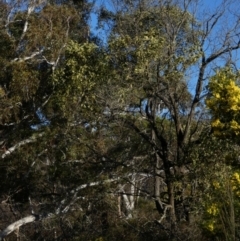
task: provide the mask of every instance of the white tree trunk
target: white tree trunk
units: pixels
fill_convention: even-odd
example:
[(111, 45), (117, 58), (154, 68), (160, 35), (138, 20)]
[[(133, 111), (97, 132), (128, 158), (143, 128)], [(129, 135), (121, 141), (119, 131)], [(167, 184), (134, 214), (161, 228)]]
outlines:
[(135, 193), (136, 179), (136, 175), (134, 172), (131, 177), (131, 180), (129, 194), (127, 195), (124, 189), (125, 184), (121, 186), (120, 189), (121, 190), (124, 203), (126, 210), (126, 219), (134, 217), (132, 215), (132, 214), (135, 207)]

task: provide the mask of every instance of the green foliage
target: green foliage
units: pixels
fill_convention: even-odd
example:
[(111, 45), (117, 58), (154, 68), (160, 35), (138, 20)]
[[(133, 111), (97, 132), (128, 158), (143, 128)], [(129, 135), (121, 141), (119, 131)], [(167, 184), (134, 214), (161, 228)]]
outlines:
[(67, 47), (65, 56), (66, 60), (64, 66), (56, 71), (53, 76), (53, 83), (56, 89), (53, 100), (56, 108), (60, 110), (61, 114), (60, 115), (64, 117), (75, 118), (71, 113), (79, 110), (78, 116), (81, 113), (89, 114), (94, 111), (95, 112), (99, 111), (99, 106), (96, 105), (96, 94), (97, 88), (99, 88), (104, 81), (104, 77), (106, 77), (107, 71), (107, 64), (106, 57), (99, 52), (98, 48), (95, 44), (91, 43), (78, 44), (77, 42), (70, 41)]
[[(149, 98), (154, 96), (157, 102), (164, 99), (164, 106), (171, 112), (172, 108), (171, 104), (167, 105), (171, 101), (169, 97), (174, 94), (179, 109), (187, 109), (192, 96), (188, 91), (184, 72), (192, 65), (199, 61), (202, 53), (201, 52), (197, 38), (199, 32), (195, 31), (195, 40), (191, 39), (189, 30), (190, 26), (194, 21), (190, 14), (182, 11), (176, 7), (168, 7), (161, 6), (153, 8), (147, 5), (143, 12), (137, 8), (129, 13), (122, 12), (116, 13), (114, 25), (108, 44), (115, 73), (112, 83), (119, 89), (112, 88), (114, 95), (118, 99), (119, 105), (126, 105), (139, 106), (140, 100)], [(172, 27), (179, 26), (175, 31), (174, 40), (170, 39), (171, 33), (165, 29), (165, 24), (171, 20)]]
[(239, 170), (232, 170), (228, 167), (224, 169), (224, 165), (220, 171), (217, 176), (215, 172), (215, 176), (211, 178), (211, 182), (208, 190), (204, 198), (204, 214), (202, 224), (204, 228), (208, 233), (210, 235), (214, 237), (223, 237), (227, 240), (235, 240), (236, 235), (238, 235), (238, 226), (239, 220), (238, 218), (240, 210), (239, 201), (240, 195), (238, 187), (240, 182), (239, 175)]
[(44, 7), (40, 13), (31, 15), (29, 19), (29, 29), (24, 37), (26, 40), (31, 39), (30, 43), (26, 45), (25, 49), (24, 54), (28, 53), (30, 54), (34, 48), (35, 49), (44, 48), (44, 57), (49, 61), (56, 61), (56, 60), (64, 49), (64, 47), (71, 34), (73, 29), (76, 29), (76, 27), (82, 20), (78, 14), (76, 9), (68, 5), (51, 5), (49, 4)]
[[(210, 26), (216, 15), (201, 27), (185, 5), (166, 4), (160, 1), (155, 6), (151, 0), (135, 1), (116, 1), (122, 9), (113, 13), (102, 12), (101, 19), (111, 20), (110, 33), (106, 45), (101, 47), (94, 44), (87, 23), (92, 3), (85, 1), (52, 0), (48, 1), (23, 1), (35, 5), (36, 10), (13, 8), (9, 14), (10, 3), (0, 3), (0, 114), (0, 208), (10, 212), (2, 212), (0, 219), (1, 230), (11, 223), (34, 212), (43, 215), (42, 219), (32, 225), (20, 228), (21, 239), (42, 240), (90, 240), (95, 241), (118, 240), (204, 240), (201, 234), (218, 239), (233, 240), (238, 234), (240, 193), (239, 148), (235, 138), (239, 136), (240, 130), (239, 118), (240, 102), (239, 74), (228, 68), (221, 69), (209, 82), (210, 95), (206, 103), (212, 117), (212, 127), (214, 135), (210, 135), (210, 123), (205, 119), (201, 119), (199, 112), (205, 112), (205, 106), (201, 104), (202, 89), (208, 63), (218, 55), (218, 51), (208, 57), (204, 52), (205, 40), (208, 31), (201, 31), (203, 26)], [(199, 78), (193, 98), (188, 83), (188, 74), (199, 66)], [(133, 205), (130, 209), (126, 200)]]
[(33, 98), (39, 86), (39, 84), (38, 71), (31, 69), (29, 65), (28, 65), (24, 62), (17, 62), (13, 64), (12, 65), (12, 79), (9, 88), (13, 97), (14, 98), (19, 99), (26, 102)]

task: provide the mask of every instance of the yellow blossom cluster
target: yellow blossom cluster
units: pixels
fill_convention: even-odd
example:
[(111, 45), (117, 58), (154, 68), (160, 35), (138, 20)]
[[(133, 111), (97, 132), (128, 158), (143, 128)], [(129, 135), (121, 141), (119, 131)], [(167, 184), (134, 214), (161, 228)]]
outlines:
[[(205, 219), (203, 223), (204, 228), (213, 234), (219, 231), (221, 220), (220, 222), (221, 216), (220, 218), (221, 214), (229, 204), (227, 201), (223, 204), (222, 202), (217, 199), (211, 199), (207, 203), (205, 207), (206, 214)], [(212, 183), (213, 190), (218, 194), (216, 195), (221, 195), (225, 196), (226, 194), (226, 183), (229, 183), (230, 185), (231, 190), (234, 197), (234, 208), (238, 209), (240, 206), (238, 205), (240, 200), (240, 170), (235, 170), (227, 177), (226, 178), (228, 179), (223, 179), (213, 180)]]
[(219, 211), (218, 205), (215, 203), (213, 203), (213, 205), (212, 203), (210, 207), (208, 207), (207, 212), (209, 214), (213, 216), (214, 216), (218, 215)]
[(240, 88), (236, 83), (238, 79), (238, 74), (233, 73), (230, 69), (223, 69), (217, 73), (214, 77), (212, 77), (209, 83), (209, 90), (211, 95), (206, 101), (206, 106), (210, 109), (212, 116), (212, 126), (214, 134), (221, 137), (231, 136), (235, 135), (236, 136), (240, 135)]
[(213, 181), (213, 187), (216, 189), (220, 189), (221, 187), (220, 183), (217, 181)]
[(206, 223), (205, 226), (208, 231), (213, 232), (214, 232), (215, 228), (215, 222), (214, 221), (210, 221)]
[(232, 190), (233, 190), (235, 195), (240, 198), (240, 176), (238, 172), (234, 172), (234, 174), (232, 176), (231, 180)]

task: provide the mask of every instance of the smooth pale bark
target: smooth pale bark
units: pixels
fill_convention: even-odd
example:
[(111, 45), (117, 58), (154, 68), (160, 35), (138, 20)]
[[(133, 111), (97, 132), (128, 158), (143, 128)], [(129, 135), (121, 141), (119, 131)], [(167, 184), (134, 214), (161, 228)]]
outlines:
[[(7, 236), (11, 233), (18, 229), (23, 225), (37, 221), (41, 219), (39, 215), (30, 215), (28, 216), (23, 218), (11, 224), (7, 227), (1, 232), (0, 233), (0, 241), (1, 241)], [(122, 186), (121, 190), (123, 191), (123, 197), (127, 211), (128, 211), (128, 218), (132, 218), (132, 211), (134, 210), (135, 202), (134, 196), (135, 192), (136, 178), (136, 173), (131, 173), (126, 176), (132, 176), (130, 190), (131, 194), (129, 198), (128, 197), (125, 192)], [(92, 182), (87, 184), (83, 184), (79, 186), (75, 189), (71, 191), (71, 194), (77, 194), (77, 192), (88, 187), (98, 186), (98, 185), (110, 183), (119, 180), (119, 177), (111, 179), (109, 179), (102, 181)], [(70, 206), (74, 204), (74, 203), (81, 198), (76, 196), (70, 203), (63, 208), (62, 206), (64, 205), (67, 200), (66, 199), (62, 200), (60, 207), (57, 210), (55, 214), (57, 215), (61, 213), (67, 213), (70, 208)], [(143, 178), (149, 177), (149, 175), (144, 173), (139, 173), (139, 175), (145, 177)], [(121, 209), (119, 205), (119, 214), (121, 214)], [(51, 217), (50, 213), (47, 217)], [(119, 199), (119, 203), (120, 205), (120, 201)], [(121, 198), (121, 196), (118, 197)]]
[[(132, 193), (130, 193), (130, 197), (128, 197), (128, 196), (124, 190), (124, 186), (121, 186), (120, 190), (121, 192), (122, 199), (124, 203), (124, 205), (126, 209), (126, 217), (127, 219), (132, 218), (132, 212), (134, 209), (135, 204)], [(120, 203), (119, 206), (121, 206)], [(121, 210), (120, 213), (122, 213)]]
[[(132, 175), (130, 179), (130, 183), (129, 194), (126, 194), (126, 191), (124, 189), (125, 185), (121, 185), (120, 188), (121, 193), (126, 210), (126, 219), (134, 217), (132, 215), (132, 214), (135, 207), (136, 197), (135, 199), (136, 193), (136, 188), (137, 180), (136, 173), (132, 173)], [(118, 212), (121, 213), (121, 211)], [(119, 203), (118, 205), (120, 205)]]
[(16, 58), (11, 61), (13, 62), (18, 62), (16, 61), (21, 62), (22, 62), (32, 59), (37, 56), (42, 54), (43, 53), (43, 49), (39, 51), (37, 51), (33, 53), (29, 56), (28, 56), (21, 58)]
[(23, 218), (11, 224), (0, 233), (0, 241), (1, 241), (7, 236), (14, 231), (18, 229), (22, 226), (28, 223), (29, 223), (39, 220), (39, 216), (37, 215), (30, 215), (28, 216)]
[(19, 142), (15, 145), (11, 147), (4, 152), (1, 157), (2, 157), (3, 160), (6, 156), (8, 156), (9, 155), (20, 147), (29, 143), (31, 143), (36, 142), (38, 138), (43, 136), (44, 134), (45, 133), (40, 133), (37, 135), (35, 135), (29, 138)]

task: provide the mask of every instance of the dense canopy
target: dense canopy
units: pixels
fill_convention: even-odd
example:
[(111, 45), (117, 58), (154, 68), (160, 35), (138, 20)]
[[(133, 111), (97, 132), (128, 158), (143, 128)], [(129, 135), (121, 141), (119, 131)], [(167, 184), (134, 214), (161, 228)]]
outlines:
[[(206, 6), (206, 1), (186, 0), (169, 1), (159, 0), (136, 0), (82, 1), (18, 0), (8, 1), (0, 0), (0, 196), (0, 240), (87, 240), (91, 241), (134, 240), (238, 240), (240, 236), (239, 225), (240, 178), (239, 147), (240, 123), (240, 102), (239, 63), (238, 58), (240, 43), (239, 1), (225, 0), (213, 8)], [(92, 25), (96, 17), (98, 22), (97, 27)]]

